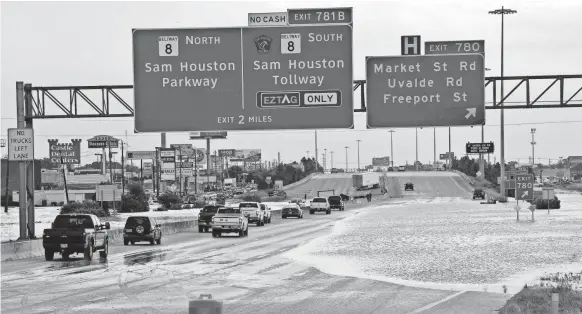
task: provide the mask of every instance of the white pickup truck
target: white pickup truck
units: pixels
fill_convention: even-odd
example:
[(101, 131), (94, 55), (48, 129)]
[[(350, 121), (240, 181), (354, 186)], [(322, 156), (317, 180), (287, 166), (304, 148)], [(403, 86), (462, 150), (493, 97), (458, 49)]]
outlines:
[(220, 237), (224, 233), (238, 233), (238, 236), (241, 237), (248, 236), (248, 221), (247, 217), (243, 214), (239, 208), (220, 207), (212, 218), (211, 223), (212, 229), (212, 233), (213, 237)]
[(326, 214), (331, 214), (331, 209), (327, 199), (323, 197), (315, 197), (310, 203), (310, 208), (309, 210), (310, 214), (314, 214), (316, 212), (324, 211)]
[(260, 203), (256, 202), (242, 202), (239, 204), (239, 208), (247, 217), (249, 223), (256, 223), (257, 226), (264, 226), (265, 222), (265, 217), (264, 212), (261, 208)]
[(265, 223), (271, 223), (272, 213), (272, 212), (269, 206), (265, 204), (261, 203), (260, 206), (262, 212), (263, 210), (263, 214)]

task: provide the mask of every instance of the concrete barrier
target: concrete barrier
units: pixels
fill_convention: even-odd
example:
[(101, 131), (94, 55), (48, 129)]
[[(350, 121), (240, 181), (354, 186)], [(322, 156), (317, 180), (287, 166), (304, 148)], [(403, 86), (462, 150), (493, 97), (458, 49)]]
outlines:
[(311, 174), (301, 180), (298, 181), (290, 184), (283, 187), (283, 190), (286, 190), (302, 184), (310, 180), (315, 176), (319, 175), (321, 173), (311, 173)]
[[(1, 243), (1, 253), (0, 260), (5, 261), (16, 260), (34, 257), (44, 256), (44, 249), (42, 245), (42, 239), (34, 239), (36, 240), (16, 241), (5, 242)], [(185, 220), (187, 221), (170, 222), (161, 224), (162, 234), (165, 235), (173, 234), (181, 232), (197, 230), (197, 220)], [(123, 239), (123, 229), (113, 229), (108, 230), (109, 240), (113, 243), (122, 243)]]

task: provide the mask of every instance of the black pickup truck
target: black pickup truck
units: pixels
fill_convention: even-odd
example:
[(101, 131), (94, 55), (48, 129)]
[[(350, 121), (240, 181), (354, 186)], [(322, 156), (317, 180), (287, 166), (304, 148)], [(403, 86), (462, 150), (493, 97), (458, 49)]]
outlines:
[(330, 204), (330, 208), (333, 209), (337, 209), (340, 211), (344, 211), (345, 207), (343, 206), (345, 206), (341, 196), (329, 196), (328, 199), (328, 203)]
[(97, 216), (88, 214), (61, 214), (56, 217), (50, 229), (44, 229), (42, 238), (43, 240), (43, 247), (45, 251), (45, 260), (50, 261), (54, 259), (54, 253), (60, 253), (63, 259), (67, 260), (70, 254), (79, 253), (84, 253), (84, 260), (92, 260), (94, 252), (99, 250), (100, 257), (106, 258), (108, 254), (108, 235), (106, 230), (110, 229), (109, 221), (103, 225)]
[(198, 215), (198, 227), (199, 233), (206, 232), (208, 232), (211, 227), (211, 221), (217, 211), (221, 206), (215, 205), (206, 205), (200, 212)]

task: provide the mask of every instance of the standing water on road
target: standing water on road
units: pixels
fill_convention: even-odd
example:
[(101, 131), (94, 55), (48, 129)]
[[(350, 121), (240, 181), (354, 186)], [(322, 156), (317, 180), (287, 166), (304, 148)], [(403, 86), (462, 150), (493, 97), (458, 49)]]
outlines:
[(535, 280), (533, 272), (560, 266), (559, 271), (582, 269), (582, 196), (561, 194), (562, 208), (548, 213), (544, 210), (535, 211), (535, 222), (531, 223), (531, 212), (524, 208), (520, 214), (520, 222), (516, 221), (515, 203), (482, 205), (475, 201), (458, 198), (406, 199), (390, 204), (363, 209), (359, 214), (338, 223), (331, 235), (313, 241), (289, 253), (293, 259), (313, 265), (323, 271), (334, 274), (376, 279), (418, 286), (473, 290), (485, 290), (502, 292), (500, 285), (505, 284), (512, 290), (519, 289), (527, 281)]

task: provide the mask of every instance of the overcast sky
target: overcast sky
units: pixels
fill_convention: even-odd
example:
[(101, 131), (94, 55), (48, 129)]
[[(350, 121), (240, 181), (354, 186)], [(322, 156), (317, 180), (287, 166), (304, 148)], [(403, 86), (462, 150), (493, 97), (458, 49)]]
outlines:
[[(486, 13), (503, 5), (516, 10), (518, 14), (505, 18), (505, 75), (582, 74), (582, 42), (580, 38), (582, 1), (437, 1), (366, 1), (254, 2), (1, 2), (1, 138), (6, 138), (7, 128), (16, 127), (15, 82), (21, 80), (36, 86), (133, 84), (131, 28), (214, 27), (247, 26), (247, 12), (281, 12), (288, 8), (353, 6), (354, 18), (353, 48), (354, 79), (365, 79), (365, 56), (400, 55), (400, 35), (421, 35), (423, 41), (484, 39), (486, 43), (486, 67), (491, 69), (486, 75), (497, 76), (500, 72), (500, 18)], [(582, 155), (582, 108), (561, 109), (506, 110), (506, 159), (525, 161), (531, 154), (531, 128), (536, 127), (536, 157), (547, 159), (571, 155)], [(160, 145), (160, 134), (133, 134), (133, 118), (101, 119), (34, 119), (36, 157), (48, 156), (48, 138), (56, 138), (61, 142), (82, 137), (83, 164), (94, 161), (99, 150), (87, 148), (86, 139), (98, 134), (106, 134), (127, 139), (131, 150), (151, 150)], [(327, 130), (318, 132), (320, 155), (324, 148), (334, 152), (334, 166), (345, 167), (345, 146), (349, 146), (349, 167), (357, 167), (357, 140), (360, 139), (360, 158), (362, 165), (370, 164), (372, 157), (390, 156), (390, 133), (386, 130), (365, 130), (365, 113), (355, 113), (355, 130)], [(229, 132), (228, 139), (212, 141), (212, 150), (222, 148), (262, 149), (264, 159), (275, 159), (279, 151), (283, 161), (297, 160), (308, 153), (314, 155), (314, 130), (280, 132), (268, 131)], [(394, 165), (412, 163), (415, 158), (415, 129), (396, 129), (394, 136)], [(480, 142), (481, 127), (452, 127), (452, 150), (458, 156), (464, 154), (465, 142)], [(425, 164), (433, 159), (433, 128), (419, 129), (419, 159)], [(500, 134), (498, 110), (486, 110), (485, 140), (499, 144)], [(448, 146), (448, 128), (436, 128), (436, 154), (447, 152)], [(168, 133), (167, 143), (191, 143), (195, 146), (204, 147), (204, 141), (189, 141), (186, 133)], [(564, 90), (571, 95), (582, 84), (581, 79)], [(558, 100), (558, 95), (555, 88), (544, 100)], [(526, 89), (522, 90), (512, 101), (524, 101)], [(120, 93), (123, 98), (132, 101), (131, 89)], [(540, 93), (544, 87), (533, 83), (531, 89)], [(354, 94), (355, 108), (360, 104), (359, 91)], [(47, 106), (47, 112), (57, 113), (57, 106)], [(54, 93), (66, 102), (68, 94)], [(487, 90), (487, 100), (491, 101), (491, 91)], [(513, 87), (513, 83), (507, 83), (506, 91)], [(98, 94), (91, 94), (97, 102)]]

